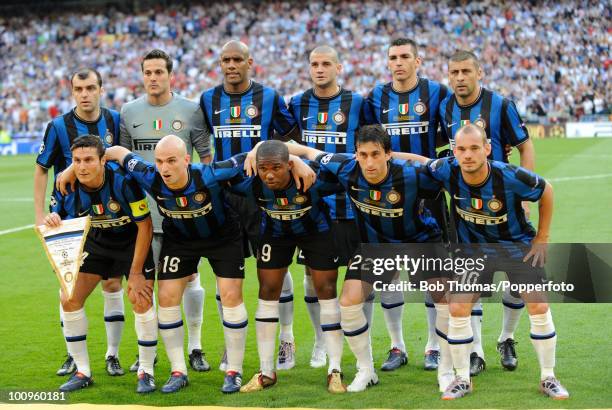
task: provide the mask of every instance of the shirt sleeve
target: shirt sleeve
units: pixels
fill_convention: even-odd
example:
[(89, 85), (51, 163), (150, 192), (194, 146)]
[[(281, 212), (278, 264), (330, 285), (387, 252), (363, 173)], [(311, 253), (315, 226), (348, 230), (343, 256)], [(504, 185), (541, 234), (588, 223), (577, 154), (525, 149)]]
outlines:
[(156, 173), (156, 169), (154, 165), (144, 160), (134, 153), (129, 153), (124, 159), (122, 166), (129, 175), (142, 187), (147, 191), (150, 191), (152, 185), (155, 179)]
[(123, 198), (128, 205), (128, 209), (126, 210), (131, 219), (136, 222), (142, 221), (150, 216), (150, 212), (146, 196), (143, 190), (132, 176), (127, 175), (124, 181), (122, 189)]
[(211, 165), (214, 177), (216, 181), (227, 186), (237, 185), (247, 179), (243, 168), (247, 153), (241, 153), (223, 161), (216, 161)]
[[(49, 212), (51, 213), (55, 212), (59, 215), (61, 219), (69, 219), (71, 218), (68, 213), (64, 206), (65, 202), (65, 198), (58, 190), (53, 190), (50, 200), (49, 207)], [(67, 195), (73, 195), (71, 192)]]
[(49, 169), (55, 162), (58, 156), (61, 155), (61, 146), (53, 121), (48, 123), (39, 151), (36, 161), (36, 163), (44, 168)]
[(434, 180), (442, 183), (446, 182), (450, 179), (451, 171), (451, 164), (455, 162), (455, 159), (452, 157), (444, 157), (446, 158), (434, 159), (431, 160), (426, 163), (425, 168), (427, 175)]
[(373, 89), (368, 95), (367, 99), (364, 99), (361, 112), (360, 125), (368, 125), (377, 124), (378, 120), (376, 119), (375, 110), (373, 102)]
[(209, 129), (205, 122), (203, 111), (199, 105), (198, 105), (191, 118), (190, 123), (192, 126), (190, 133), (190, 139), (194, 147), (200, 158), (206, 157), (210, 155), (210, 142), (211, 134)]
[(511, 182), (510, 186), (515, 194), (519, 196), (521, 200), (527, 201), (536, 202), (542, 197), (546, 186), (546, 182), (543, 178), (527, 169), (513, 165), (508, 165), (505, 171), (510, 174), (509, 179)]
[(503, 138), (512, 146), (516, 146), (521, 144), (526, 141), (529, 137), (527, 129), (516, 108), (515, 104), (511, 101), (505, 98), (502, 104), (501, 130)]
[(427, 167), (417, 163), (412, 163), (416, 168), (416, 172), (418, 180), (418, 196), (424, 198), (436, 198), (440, 193), (442, 187), (442, 183), (436, 179), (432, 177)]
[(119, 145), (128, 149), (131, 150), (133, 149), (132, 142), (132, 137), (129, 133), (128, 129), (125, 122), (125, 110), (122, 108), (120, 116), (119, 137)]
[(296, 121), (290, 112), (284, 99), (281, 95), (276, 92), (275, 95), (274, 112), (272, 120), (272, 125), (274, 129), (280, 137), (280, 139), (286, 139), (297, 125)]

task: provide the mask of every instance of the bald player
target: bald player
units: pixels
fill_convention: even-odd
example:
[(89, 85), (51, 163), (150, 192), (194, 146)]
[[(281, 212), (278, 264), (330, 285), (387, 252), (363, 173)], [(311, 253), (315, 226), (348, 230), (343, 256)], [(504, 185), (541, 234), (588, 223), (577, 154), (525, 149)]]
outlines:
[(228, 369), (222, 389), (223, 393), (233, 393), (240, 389), (242, 377), (242, 368), (248, 320), (242, 297), (242, 281), (244, 277), (244, 267), (242, 239), (237, 220), (231, 215), (226, 214), (222, 186), (243, 170), (222, 164), (191, 164), (184, 140), (173, 134), (159, 140), (155, 149), (155, 163), (151, 163), (122, 147), (115, 147), (107, 152), (107, 159), (118, 161), (155, 201), (162, 218), (162, 244), (159, 257), (158, 284), (158, 314), (159, 328), (171, 366), (171, 377), (161, 389), (162, 393), (177, 392), (188, 384), (187, 371), (184, 356), (184, 331), (180, 305), (183, 294), (191, 276), (196, 270), (201, 257), (207, 258), (216, 277), (223, 310), (223, 326), (228, 359)]
[[(146, 94), (124, 105), (121, 110), (120, 137), (120, 145), (131, 150), (147, 161), (153, 162), (155, 146), (162, 137), (168, 134), (174, 134), (183, 140), (186, 145), (187, 153), (191, 155), (194, 147), (202, 163), (208, 163), (210, 159), (210, 134), (204, 122), (203, 114), (198, 104), (174, 93), (171, 88), (173, 77), (173, 63), (171, 57), (162, 50), (155, 49), (148, 52), (141, 61), (141, 66)], [(203, 318), (204, 289), (200, 286), (200, 281), (196, 268), (184, 291), (183, 304), (188, 331), (188, 349), (190, 366), (197, 371), (206, 371), (210, 369), (202, 351), (201, 342), (201, 329)], [(155, 208), (151, 210), (154, 228), (153, 251), (156, 263), (159, 261), (159, 255), (162, 244), (162, 218)], [(129, 368), (132, 372), (138, 370), (138, 360)]]
[[(338, 83), (338, 78), (343, 71), (337, 51), (328, 45), (320, 45), (313, 49), (309, 56), (309, 72), (313, 87), (292, 97), (289, 104), (289, 109), (298, 125), (300, 133), (299, 143), (327, 152), (336, 153), (355, 153), (355, 132), (366, 120), (363, 115), (364, 99), (360, 94), (343, 88)], [(346, 193), (342, 192), (325, 198), (332, 219), (331, 230), (339, 257), (339, 265), (346, 266), (359, 243), (359, 233), (356, 226), (352, 209)], [(326, 362), (326, 351), (323, 341), (323, 330), (319, 319), (320, 314), (327, 315), (327, 312), (320, 312), (321, 308), (308, 268), (304, 277), (305, 300), (308, 312), (315, 331), (315, 340), (311, 356), (310, 365), (315, 368), (325, 366)], [(363, 306), (370, 324), (372, 315), (372, 296)], [(298, 257), (298, 263), (303, 263), (303, 258)]]
[[(219, 64), (223, 74), (223, 83), (202, 93), (200, 103), (208, 126), (212, 132), (215, 150), (215, 161), (226, 160), (235, 155), (250, 151), (258, 142), (275, 138), (286, 140), (295, 131), (295, 121), (288, 111), (283, 97), (273, 89), (252, 80), (250, 70), (254, 62), (247, 45), (237, 40), (232, 40), (223, 45), (219, 58)], [(280, 341), (277, 362), (277, 369), (291, 369), (295, 364), (295, 346), (292, 326), (293, 320), (293, 287), (291, 274), (285, 276), (280, 299)], [(254, 254), (258, 246), (260, 215), (257, 206), (234, 194), (228, 193), (227, 198), (231, 208), (238, 214), (245, 240), (245, 255)], [(220, 370), (225, 370), (225, 356), (220, 364)], [(218, 293), (217, 298), (220, 315), (222, 314)]]

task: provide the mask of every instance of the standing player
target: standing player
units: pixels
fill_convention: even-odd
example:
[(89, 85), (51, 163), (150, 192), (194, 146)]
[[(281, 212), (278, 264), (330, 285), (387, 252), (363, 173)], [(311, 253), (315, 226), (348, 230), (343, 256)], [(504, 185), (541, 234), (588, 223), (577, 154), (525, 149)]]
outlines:
[[(141, 66), (146, 94), (122, 107), (121, 113), (120, 144), (136, 153), (149, 162), (154, 161), (154, 150), (157, 143), (164, 135), (175, 134), (185, 142), (189, 155), (195, 148), (202, 163), (208, 163), (210, 159), (209, 133), (204, 123), (203, 114), (197, 103), (175, 94), (171, 90), (171, 83), (173, 76), (173, 61), (163, 50), (153, 49), (142, 58)], [(204, 290), (201, 286), (197, 268), (187, 284), (183, 297), (183, 304), (188, 332), (188, 349), (190, 366), (197, 371), (209, 371), (210, 367), (203, 354), (201, 344), (201, 330), (203, 317)], [(162, 218), (156, 208), (151, 210), (154, 229), (153, 249), (155, 260), (159, 262), (159, 254), (162, 244)], [(130, 371), (137, 371), (138, 361), (130, 367)]]
[[(440, 241), (440, 231), (436, 222), (427, 209), (422, 207), (421, 198), (439, 195), (439, 185), (426, 174), (424, 167), (410, 162), (391, 160), (390, 139), (381, 125), (369, 125), (360, 128), (356, 135), (356, 157), (340, 154), (327, 154), (315, 149), (295, 144), (289, 144), (289, 152), (320, 162), (323, 177), (328, 178), (335, 176), (350, 197), (362, 243), (423, 243)], [(368, 386), (379, 383), (374, 369), (368, 323), (363, 312), (363, 302), (372, 290), (372, 282), (360, 275), (361, 256), (357, 252), (347, 272), (340, 302), (342, 327), (350, 347), (357, 359), (358, 372), (353, 381), (348, 387), (349, 392), (364, 391)]]
[[(306, 191), (297, 188), (292, 179), (294, 161), (290, 159), (287, 147), (281, 141), (263, 141), (256, 152), (256, 170), (260, 176), (248, 178), (230, 188), (255, 203), (263, 211), (257, 262), (259, 283), (259, 300), (256, 314), (257, 342), (260, 359), (260, 370), (249, 383), (241, 388), (241, 392), (250, 392), (262, 390), (277, 383), (273, 360), (276, 329), (279, 313), (279, 301), (284, 275), (293, 258), (296, 247), (300, 248), (305, 258), (305, 264), (309, 267), (321, 306), (320, 321), (330, 359), (327, 377), (328, 391), (332, 393), (344, 393), (346, 389), (342, 382), (341, 364), (343, 340), (340, 324), (340, 312), (336, 291), (338, 258), (335, 248), (328, 245), (333, 242), (328, 208), (322, 197), (343, 190), (338, 183), (325, 182), (324, 178), (317, 179), (316, 183)], [(317, 170), (316, 164), (310, 163), (311, 168)], [(242, 166), (242, 161), (238, 161), (237, 166)]]
[[(491, 145), (490, 159), (498, 161), (508, 162), (506, 146), (517, 147), (520, 154), (520, 166), (532, 171), (535, 169), (535, 154), (532, 142), (513, 102), (506, 98), (481, 86), (480, 81), (483, 76), (482, 68), (476, 56), (471, 51), (461, 50), (450, 56), (448, 69), (449, 81), (454, 93), (446, 97), (440, 105), (441, 129), (453, 148), (455, 134), (462, 125), (472, 123), (482, 127), (485, 131)], [(518, 363), (514, 346), (514, 336), (524, 305), (520, 297), (506, 292), (501, 299), (504, 305), (503, 325), (497, 348), (501, 355), (502, 366), (509, 370), (514, 370)], [(481, 336), (482, 318), (482, 304), (478, 301), (472, 313), (472, 326), (474, 330), (474, 342), (471, 357), (471, 374), (475, 376), (486, 368)], [(526, 201), (523, 205), (528, 216), (530, 210)]]
[[(71, 91), (76, 104), (74, 109), (54, 119), (48, 124), (35, 166), (34, 179), (34, 197), (35, 221), (37, 225), (43, 224), (45, 199), (48, 180), (48, 169), (53, 166), (55, 177), (72, 163), (71, 145), (77, 137), (88, 134), (97, 135), (106, 147), (117, 144), (119, 140), (119, 114), (115, 111), (100, 107), (100, 98), (104, 91), (100, 74), (95, 69), (85, 68), (77, 71), (70, 77)], [(124, 326), (124, 312), (123, 291), (120, 276), (102, 280), (102, 292), (104, 300), (104, 318), (107, 336), (106, 369), (109, 375), (114, 376), (125, 374), (118, 360), (118, 350)], [(67, 358), (56, 374), (60, 376), (67, 375), (77, 370), (73, 358), (68, 354)], [(64, 314), (60, 303), (60, 322), (63, 328)]]
[[(250, 151), (259, 141), (271, 139), (277, 136), (285, 138), (294, 132), (295, 122), (288, 112), (284, 99), (273, 89), (251, 80), (250, 71), (253, 61), (248, 48), (243, 42), (233, 40), (222, 46), (219, 63), (224, 76), (223, 83), (202, 93), (200, 104), (209, 127), (213, 134), (216, 161), (229, 159), (231, 156)], [(293, 319), (293, 287), (291, 275), (287, 273), (280, 299), (280, 340), (277, 364), (277, 369), (289, 369), (295, 366), (295, 347), (292, 327)], [(238, 215), (245, 238), (249, 241), (251, 253), (257, 248), (260, 212), (256, 206), (235, 195), (230, 193), (226, 196), (231, 207)], [(220, 316), (223, 318), (218, 294), (217, 299)], [(220, 368), (225, 371), (225, 353)], [(245, 253), (249, 254), (249, 246), (245, 245)]]
[[(76, 139), (70, 148), (77, 181), (75, 191), (65, 197), (55, 190), (50, 214), (44, 218), (44, 224), (52, 227), (59, 226), (62, 219), (69, 219), (88, 215), (92, 217), (90, 230), (86, 239), (84, 250), (84, 260), (77, 278), (72, 296), (62, 295), (62, 304), (64, 312), (64, 332), (69, 352), (76, 365), (76, 373), (58, 389), (67, 393), (93, 384), (86, 341), (88, 324), (84, 308), (86, 299), (101, 280), (109, 277), (128, 276), (128, 295), (134, 309), (139, 348), (143, 358), (143, 367), (140, 372), (137, 390), (140, 394), (155, 390), (153, 378), (153, 362), (157, 341), (157, 323), (152, 305), (153, 298), (154, 264), (150, 249), (152, 234), (152, 225), (145, 194), (135, 181), (124, 173), (117, 164), (105, 163), (103, 142), (95, 135), (86, 135)], [(146, 357), (150, 358), (148, 367), (145, 362)]]
[[(440, 102), (450, 93), (446, 87), (434, 81), (417, 76), (417, 71), (421, 64), (421, 59), (418, 55), (417, 44), (412, 40), (405, 38), (398, 38), (389, 44), (387, 65), (392, 76), (392, 82), (378, 85), (368, 94), (367, 105), (375, 121), (383, 126), (389, 135), (391, 142), (391, 149), (395, 152), (409, 152), (433, 158), (436, 157), (436, 140), (439, 122), (438, 109)], [(408, 361), (402, 331), (403, 297), (402, 292), (381, 292), (381, 301), (387, 325), (392, 336), (392, 343), (388, 361), (383, 365), (382, 370), (393, 370)], [(436, 312), (430, 294), (426, 293), (426, 305), (428, 321), (428, 338), (425, 349), (424, 366), (425, 370), (434, 370), (438, 368), (439, 352), (438, 338), (435, 332)], [(426, 201), (425, 205), (432, 213), (445, 233), (447, 208), (445, 199), (442, 195), (438, 198)]]
[(121, 146), (107, 150), (107, 158), (119, 162), (138, 182), (156, 202), (162, 218), (163, 237), (159, 260), (158, 287), (159, 306), (158, 310), (159, 328), (171, 366), (171, 376), (161, 391), (165, 393), (177, 392), (188, 384), (187, 372), (184, 356), (184, 330), (181, 318), (180, 302), (190, 277), (195, 270), (202, 256), (207, 258), (216, 276), (223, 306), (223, 326), (228, 359), (228, 369), (222, 389), (223, 393), (235, 393), (240, 387), (248, 318), (242, 297), (242, 281), (244, 277), (244, 264), (240, 231), (236, 220), (226, 214), (222, 189), (225, 182), (238, 175), (237, 170), (230, 167), (191, 164), (184, 140), (172, 134), (159, 140), (155, 148), (155, 164), (146, 161)]
[[(289, 109), (298, 125), (301, 132), (300, 143), (324, 151), (334, 153), (353, 153), (355, 145), (355, 132), (366, 120), (364, 116), (364, 99), (360, 94), (344, 89), (338, 85), (337, 78), (342, 69), (337, 52), (334, 48), (325, 45), (316, 47), (309, 55), (310, 76), (314, 87), (291, 98), (289, 105)], [(339, 256), (339, 266), (345, 266), (359, 244), (359, 236), (348, 197), (344, 192), (324, 198), (329, 207), (332, 220), (331, 230)], [(304, 279), (305, 298), (307, 309), (315, 331), (315, 341), (310, 362), (311, 367), (322, 367), (326, 364), (325, 347), (323, 341), (323, 331), (319, 320), (320, 306), (310, 273), (306, 267)], [(372, 317), (372, 304), (370, 299), (364, 306), (369, 324)]]
[[(476, 278), (477, 283), (487, 283), (495, 271), (505, 271), (511, 281), (520, 279), (520, 283), (541, 283), (548, 239), (553, 210), (553, 194), (551, 185), (539, 176), (526, 169), (499, 161), (487, 160), (492, 148), (482, 127), (469, 123), (457, 130), (454, 140), (454, 156), (429, 162), (428, 169), (433, 178), (440, 182), (451, 197), (451, 206), (460, 243), (503, 244), (510, 254), (514, 249), (531, 248), (524, 256), (522, 251), (518, 258), (494, 258), (495, 264), (482, 273), (473, 272), (469, 275)], [(473, 333), (470, 324), (470, 314), (474, 300), (478, 298), (478, 294), (456, 294), (451, 296), (449, 308), (450, 316), (447, 333), (440, 327), (441, 336), (447, 338), (450, 348), (453, 366), (456, 371), (456, 378), (446, 389), (442, 396), (443, 400), (453, 400), (464, 396), (472, 391), (470, 376), (470, 355)], [(524, 293), (520, 295), (526, 301), (531, 325), (530, 335), (541, 368), (540, 391), (554, 399), (567, 399), (570, 395), (554, 376), (556, 341), (556, 332), (549, 307), (543, 296), (535, 293)], [(527, 219), (521, 201), (539, 202), (539, 220), (537, 233)], [(397, 157), (415, 159), (427, 164), (428, 159), (411, 157), (401, 154), (393, 154)]]

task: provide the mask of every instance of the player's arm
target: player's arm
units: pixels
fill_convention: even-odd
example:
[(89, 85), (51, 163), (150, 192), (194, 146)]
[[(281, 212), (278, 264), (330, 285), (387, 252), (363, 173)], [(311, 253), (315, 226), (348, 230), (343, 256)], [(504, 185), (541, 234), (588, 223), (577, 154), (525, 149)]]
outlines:
[(125, 110), (126, 109), (122, 108), (120, 116), (119, 142), (119, 145), (123, 147), (128, 149), (132, 149), (132, 138), (125, 123)]
[(50, 212), (46, 215), (42, 217), (41, 223), (37, 223), (38, 226), (43, 224), (51, 228), (60, 226), (62, 219), (69, 219), (71, 218), (67, 213), (64, 208), (64, 196), (57, 192), (54, 192), (50, 207)]
[(535, 172), (535, 150), (531, 139), (524, 140), (524, 142), (517, 146), (520, 156), (520, 166)]
[(42, 225), (45, 221), (45, 199), (48, 181), (48, 169), (45, 168), (38, 164), (36, 164), (34, 174), (34, 190), (33, 194), (35, 215), (35, 221), (36, 225)]
[(208, 164), (212, 161), (212, 156), (210, 150), (211, 133), (205, 122), (204, 114), (199, 104), (194, 112), (191, 121), (192, 127), (190, 133), (190, 139), (194, 148), (198, 154), (201, 163)]
[(143, 301), (147, 303), (152, 303), (153, 291), (151, 284), (146, 281), (143, 271), (144, 264), (148, 254), (153, 235), (152, 221), (150, 216), (142, 220), (136, 222), (137, 228), (137, 234), (132, 262), (130, 269), (128, 283), (128, 293), (132, 293), (140, 305)]
[(552, 185), (547, 182), (541, 198), (538, 202), (539, 220), (537, 233), (532, 242), (532, 246), (529, 252), (522, 261), (527, 262), (530, 258), (534, 258), (531, 263), (534, 267), (540, 265), (542, 268), (546, 262), (547, 256), (547, 246), (549, 239), (554, 203)]
[(291, 143), (286, 143), (290, 154), (310, 160), (315, 161), (320, 155), (324, 153), (324, 152), (308, 146), (304, 145)]
[(131, 153), (128, 149), (122, 146), (114, 146), (106, 149), (105, 154), (107, 161), (115, 161), (122, 165), (124, 161), (125, 157)]
[(417, 162), (424, 165), (428, 163), (430, 160), (430, 158), (415, 154), (411, 153), (399, 152), (395, 152), (395, 151), (391, 153), (392, 157), (397, 159), (406, 160)]

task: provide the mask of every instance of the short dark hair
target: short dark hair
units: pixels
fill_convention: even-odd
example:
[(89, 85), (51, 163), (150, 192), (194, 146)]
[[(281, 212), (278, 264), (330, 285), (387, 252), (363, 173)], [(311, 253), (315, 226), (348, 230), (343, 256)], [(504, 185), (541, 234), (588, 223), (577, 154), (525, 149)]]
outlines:
[(452, 54), (449, 60), (449, 61), (454, 62), (459, 62), (469, 60), (473, 60), (474, 63), (476, 68), (480, 68), (480, 64), (478, 58), (475, 53), (471, 52), (473, 51), (465, 50), (461, 49)]
[(98, 154), (99, 158), (103, 157), (105, 153), (105, 148), (100, 137), (91, 134), (87, 134), (79, 137), (75, 140), (70, 148), (71, 152), (79, 148), (95, 148)]
[(379, 124), (373, 124), (360, 127), (356, 133), (356, 138), (355, 143), (356, 149), (360, 144), (364, 144), (370, 142), (381, 145), (385, 152), (386, 153), (390, 152), (391, 150), (390, 138), (384, 128)]
[(153, 49), (146, 54), (143, 58), (141, 62), (141, 71), (144, 71), (144, 63), (146, 60), (157, 59), (161, 59), (165, 60), (168, 73), (172, 73), (173, 64), (172, 60), (168, 54), (164, 51), (160, 49)]
[(388, 50), (389, 51), (391, 47), (393, 47), (407, 45), (411, 46), (414, 56), (417, 57), (418, 51), (418, 46), (414, 40), (407, 38), (401, 37), (399, 38), (393, 39), (389, 45)]
[(98, 86), (102, 88), (102, 79), (101, 75), (96, 69), (88, 67), (83, 67), (81, 68), (80, 68), (76, 71), (70, 76), (70, 82), (72, 87), (73, 85), (73, 80), (76, 76), (77, 77), (81, 80), (85, 80), (89, 77), (90, 73), (94, 73), (97, 79)]
[(283, 162), (288, 162), (289, 158), (289, 152), (287, 146), (282, 142), (278, 140), (266, 140), (258, 147), (256, 155), (256, 161), (272, 158), (279, 158)]

